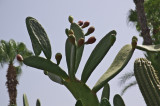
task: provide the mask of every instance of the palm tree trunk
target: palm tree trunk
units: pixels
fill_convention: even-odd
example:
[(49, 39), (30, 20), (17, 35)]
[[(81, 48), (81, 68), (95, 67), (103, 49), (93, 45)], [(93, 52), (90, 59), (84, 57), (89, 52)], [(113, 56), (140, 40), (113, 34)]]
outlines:
[(14, 67), (12, 62), (10, 62), (7, 73), (6, 78), (7, 76), (7, 80), (6, 85), (8, 89), (9, 97), (10, 101), (9, 106), (14, 105), (12, 104), (16, 105), (17, 90), (16, 85), (17, 87), (18, 82), (16, 77), (17, 77), (16, 71), (15, 67)]
[(146, 45), (151, 45), (152, 44), (152, 40), (150, 34), (150, 30), (147, 25), (147, 22), (144, 9), (144, 4), (143, 6), (144, 0), (134, 0), (134, 2), (136, 6), (137, 15), (138, 21), (140, 25), (142, 33), (141, 31), (141, 35), (142, 35), (144, 41), (143, 44)]

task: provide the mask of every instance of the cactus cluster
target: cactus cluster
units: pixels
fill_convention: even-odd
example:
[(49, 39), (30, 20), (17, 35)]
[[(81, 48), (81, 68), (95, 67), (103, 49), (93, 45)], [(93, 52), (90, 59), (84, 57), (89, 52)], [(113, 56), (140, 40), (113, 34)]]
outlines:
[[(29, 106), (28, 100), (26, 94), (23, 94), (23, 106)], [(40, 100), (38, 99), (37, 98), (36, 105), (37, 106), (41, 106)]]
[[(91, 34), (96, 30), (93, 26), (90, 27), (89, 28), (90, 22), (86, 21), (85, 22), (81, 21), (78, 21), (78, 23), (75, 23), (73, 17), (69, 15), (70, 28), (65, 30), (67, 37), (65, 45), (65, 54), (68, 70), (67, 72), (60, 67), (60, 62), (62, 58), (62, 55), (58, 52), (55, 56), (57, 62), (55, 63), (51, 61), (51, 57), (52, 55), (50, 42), (46, 33), (44, 29), (39, 22), (35, 19), (31, 17), (27, 17), (26, 20), (27, 29), (31, 39), (34, 53), (35, 53), (35, 56), (31, 56), (26, 58), (24, 58), (23, 63), (29, 66), (39, 69), (43, 70), (45, 74), (46, 75), (53, 81), (59, 84), (63, 85), (70, 91), (77, 101), (76, 106), (110, 106), (109, 99), (109, 91), (106, 91), (110, 88), (106, 84), (112, 79), (120, 72), (122, 71), (129, 61), (130, 60), (135, 49), (139, 49), (147, 51), (160, 51), (159, 48), (154, 48), (154, 46), (145, 46), (141, 45), (141, 46), (137, 45), (137, 38), (133, 36), (132, 43), (128, 44), (122, 47), (122, 48), (118, 53), (113, 62), (106, 72), (101, 76), (92, 89), (87, 86), (86, 83), (92, 73), (108, 52), (113, 45), (116, 40), (116, 31), (112, 31), (107, 34), (100, 40), (91, 53), (82, 71), (81, 79), (76, 78), (75, 74), (76, 74), (78, 68), (81, 60), (84, 48), (87, 44), (91, 44), (95, 42), (96, 38), (92, 36), (87, 40), (85, 40), (85, 37)], [(113, 102), (114, 102), (114, 106), (125, 106), (123, 101), (120, 95), (115, 95)], [(102, 95), (101, 101), (99, 101), (97, 96), (96, 94), (103, 86), (104, 88)], [(85, 34), (82, 28), (86, 28), (89, 27), (88, 30)], [(43, 52), (45, 56), (45, 58), (39, 56), (41, 52)]]
[(156, 70), (154, 70), (153, 66), (152, 68), (151, 62), (144, 58), (140, 58), (136, 59), (136, 60), (134, 64), (134, 70), (135, 76), (137, 81), (142, 94), (144, 98), (147, 105), (148, 106), (160, 106), (160, 80), (158, 75), (157, 74)]

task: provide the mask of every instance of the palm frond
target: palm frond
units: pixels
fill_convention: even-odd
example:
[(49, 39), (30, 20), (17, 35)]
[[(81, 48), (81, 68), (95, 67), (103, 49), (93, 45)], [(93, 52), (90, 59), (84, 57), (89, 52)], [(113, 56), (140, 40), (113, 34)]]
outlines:
[(129, 71), (131, 72), (128, 72), (124, 74), (120, 77), (120, 83), (119, 81), (120, 86), (124, 85), (126, 82), (127, 81), (133, 77), (134, 76), (134, 72), (133, 71)]
[(17, 54), (21, 54), (23, 58), (25, 58), (32, 55), (34, 54), (29, 50), (27, 48), (25, 44), (21, 42), (17, 44)]
[(125, 95), (123, 94), (129, 89), (137, 84), (137, 81), (136, 80), (130, 83), (125, 86), (124, 87), (121, 92), (121, 95)]
[(21, 66), (17, 66), (15, 67), (17, 76), (17, 81), (19, 79), (22, 73), (22, 70)]
[(138, 22), (137, 18), (137, 14), (136, 10), (130, 9), (128, 13), (128, 22), (137, 23)]

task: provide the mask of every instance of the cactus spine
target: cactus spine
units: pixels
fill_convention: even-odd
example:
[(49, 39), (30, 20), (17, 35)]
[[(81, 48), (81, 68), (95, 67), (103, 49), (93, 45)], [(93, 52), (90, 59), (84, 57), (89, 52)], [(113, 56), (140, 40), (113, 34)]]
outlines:
[(157, 71), (152, 67), (151, 62), (146, 59), (142, 58), (138, 58), (138, 60), (137, 58), (134, 64), (134, 70), (135, 76), (137, 81), (142, 94), (144, 98), (147, 105), (148, 106), (160, 106), (160, 81), (157, 75)]

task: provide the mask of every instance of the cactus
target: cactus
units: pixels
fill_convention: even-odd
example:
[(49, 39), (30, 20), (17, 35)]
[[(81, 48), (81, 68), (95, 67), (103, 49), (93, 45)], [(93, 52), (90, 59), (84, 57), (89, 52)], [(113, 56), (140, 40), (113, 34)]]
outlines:
[(137, 81), (142, 94), (144, 98), (147, 105), (148, 106), (160, 106), (160, 80), (158, 74), (157, 76), (158, 72), (152, 67), (151, 62), (146, 59), (142, 58), (138, 58), (138, 60), (137, 58), (134, 64), (134, 70), (135, 76)]
[(23, 94), (23, 106), (29, 106), (28, 101), (26, 94)]
[[(66, 61), (68, 69), (68, 73), (59, 66), (59, 62), (55, 63), (50, 60), (51, 58), (51, 46), (49, 42), (49, 40), (43, 28), (35, 18), (29, 17), (26, 19), (26, 23), (27, 27), (32, 43), (33, 48), (35, 55), (36, 56), (32, 56), (25, 58), (24, 58), (23, 62), (27, 65), (38, 69), (45, 70), (45, 75), (49, 76), (49, 78), (53, 81), (65, 86), (72, 94), (75, 98), (77, 101), (76, 106), (106, 106), (110, 105), (109, 100), (109, 85), (106, 84), (112, 79), (119, 73), (120, 73), (130, 60), (135, 49), (141, 49), (151, 51), (160, 51), (160, 49), (153, 46), (148, 48), (148, 46), (138, 46), (137, 43), (137, 38), (133, 37), (132, 42), (131, 44), (128, 44), (122, 47), (122, 48), (117, 55), (114, 60), (110, 67), (108, 69), (100, 78), (92, 89), (87, 86), (86, 83), (89, 78), (95, 69), (105, 56), (113, 45), (116, 40), (116, 31), (112, 31), (107, 34), (101, 39), (93, 50), (86, 63), (83, 69), (82, 75), (81, 76), (81, 80), (77, 79), (75, 75), (79, 66), (83, 53), (84, 48), (86, 44), (85, 39), (85, 35), (82, 29), (88, 27), (90, 23), (87, 21), (83, 23), (75, 23), (73, 17), (70, 16), (69, 19), (70, 25), (70, 29), (66, 29), (65, 31), (67, 36), (65, 47)], [(122, 99), (119, 95), (115, 95), (114, 101), (115, 105), (116, 106), (119, 104), (122, 106), (124, 106), (124, 103)], [(96, 94), (103, 86), (104, 88), (101, 99), (101, 103), (100, 103)], [(41, 52), (42, 50), (44, 53), (46, 58), (44, 58), (39, 56)], [(103, 105), (106, 104), (107, 102), (107, 105)]]
[[(29, 106), (28, 100), (26, 94), (23, 94), (23, 106)], [(36, 105), (37, 106), (41, 106), (40, 100), (38, 99), (37, 98)]]

